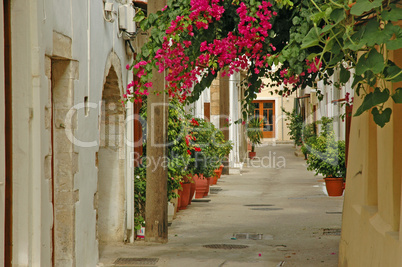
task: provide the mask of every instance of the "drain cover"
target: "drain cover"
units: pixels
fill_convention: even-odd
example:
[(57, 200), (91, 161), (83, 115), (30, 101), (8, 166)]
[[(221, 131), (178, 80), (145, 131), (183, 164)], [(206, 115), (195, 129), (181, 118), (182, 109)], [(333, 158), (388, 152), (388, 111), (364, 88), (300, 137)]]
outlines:
[(222, 191), (222, 188), (218, 187), (210, 187), (210, 191)]
[(222, 191), (222, 188), (210, 187), (210, 194), (218, 194), (218, 192)]
[(139, 265), (154, 265), (158, 262), (159, 258), (118, 258), (114, 263), (114, 264), (125, 265), (130, 265), (134, 264)]
[(247, 204), (243, 206), (254, 207), (260, 207), (271, 206), (275, 206), (272, 204)]
[(243, 249), (249, 247), (245, 245), (223, 244), (211, 244), (209, 245), (204, 245), (203, 247), (207, 248), (218, 249), (224, 249), (228, 250), (235, 249)]
[(234, 234), (233, 237), (235, 237), (237, 239), (244, 239), (259, 240), (263, 239), (263, 234), (247, 233), (237, 233), (239, 234)]
[(283, 208), (251, 208), (251, 210), (263, 210), (268, 211), (279, 210), (283, 210)]
[(326, 214), (342, 214), (342, 212), (326, 212)]
[(323, 235), (327, 235), (340, 236), (341, 234), (341, 229), (339, 228), (325, 228), (327, 229), (323, 229)]

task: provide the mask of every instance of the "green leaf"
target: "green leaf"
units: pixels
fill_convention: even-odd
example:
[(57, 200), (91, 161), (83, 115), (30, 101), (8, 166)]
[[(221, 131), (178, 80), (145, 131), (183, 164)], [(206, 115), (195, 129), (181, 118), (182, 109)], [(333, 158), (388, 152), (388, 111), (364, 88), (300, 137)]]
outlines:
[(147, 58), (150, 54), (150, 50), (145, 46), (143, 46), (142, 49), (142, 53), (143, 57)]
[(140, 23), (140, 27), (143, 31), (147, 31), (149, 28), (149, 24), (147, 19), (143, 19)]
[(353, 83), (352, 84), (352, 88), (354, 88), (359, 82), (364, 80), (364, 78), (360, 75), (354, 75)]
[(326, 15), (325, 11), (321, 12), (318, 12), (314, 14), (311, 15), (310, 18), (313, 23), (318, 24), (319, 24), (320, 21), (325, 17), (326, 17)]
[(385, 90), (381, 91), (379, 87), (375, 88), (374, 92), (371, 92), (365, 96), (363, 102), (354, 115), (354, 116), (358, 116), (362, 114), (363, 112), (372, 108), (387, 101), (389, 98), (390, 94), (388, 89), (383, 89)]
[(391, 61), (389, 61), (389, 66), (385, 68), (384, 73), (385, 79), (388, 80), (392, 82), (397, 82), (402, 81), (402, 69), (396, 65)]
[(393, 21), (397, 21), (402, 20), (402, 9), (398, 8), (395, 4), (391, 4), (390, 6), (391, 10), (387, 11), (388, 10), (384, 10), (381, 14), (381, 15), (384, 20)]
[(387, 42), (387, 49), (390, 50), (396, 50), (402, 48), (402, 38), (398, 38), (398, 39), (391, 40)]
[(321, 33), (321, 29), (317, 28), (318, 27), (313, 27), (309, 32), (303, 39), (301, 48), (303, 49), (318, 45), (319, 43), (319, 36)]
[(373, 108), (372, 112), (371, 112), (373, 116), (374, 122), (381, 127), (381, 128), (385, 126), (385, 124), (389, 122), (392, 112), (393, 111), (389, 108), (387, 108), (380, 113), (376, 106), (375, 108)]
[(372, 1), (366, 0), (357, 0), (356, 4), (351, 8), (350, 13), (352, 15), (359, 16), (368, 11), (369, 11), (374, 8), (380, 7), (382, 3), (382, 0), (375, 0), (371, 2)]
[(133, 19), (135, 22), (141, 22), (145, 17), (145, 16), (142, 10), (139, 10), (135, 15)]
[(385, 68), (383, 55), (379, 54), (376, 49), (372, 49), (369, 53), (368, 57), (367, 58), (367, 66), (368, 66), (370, 70), (372, 70), (374, 74), (380, 73), (384, 68), (384, 66)]
[(355, 51), (361, 49), (364, 45), (364, 43), (360, 42), (360, 41), (363, 36), (365, 31), (366, 25), (363, 26), (349, 38), (351, 39), (350, 41), (348, 37), (350, 33), (346, 32), (344, 38), (345, 40), (346, 38), (345, 42), (344, 49), (350, 49)]
[[(328, 64), (330, 66), (335, 65), (343, 59), (344, 55), (344, 53), (342, 52), (340, 52), (336, 54), (335, 55), (330, 61)], [(333, 50), (332, 51), (333, 53)]]
[(342, 9), (337, 9), (333, 10), (330, 16), (330, 17), (335, 23), (335, 25), (339, 23), (341, 21), (346, 17), (345, 11), (342, 7)]
[(370, 87), (374, 87), (375, 86), (377, 82), (377, 78), (371, 70), (366, 71), (363, 75), (363, 76), (366, 82)]
[(325, 33), (329, 31), (337, 25), (333, 24), (331, 25), (327, 25), (322, 29), (322, 33)]
[(375, 74), (380, 73), (384, 68), (384, 60), (383, 56), (374, 49), (370, 49), (372, 50), (370, 52), (366, 53), (360, 57), (358, 62), (356, 66), (356, 74), (359, 75), (363, 74), (365, 71), (370, 70)]
[(375, 20), (370, 20), (365, 27), (363, 35), (360, 41), (361, 43), (366, 44), (369, 46), (373, 46), (374, 44), (378, 43), (378, 35), (382, 33), (379, 30), (380, 23)]
[(333, 10), (331, 7), (328, 7), (325, 11), (325, 17), (330, 17), (331, 14)]
[(300, 17), (296, 16), (292, 19), (293, 26), (294, 25), (295, 25), (299, 24), (301, 20)]
[(350, 74), (349, 70), (345, 69), (343, 65), (341, 65), (340, 70), (340, 82), (344, 84), (344, 83), (348, 82), (350, 78)]
[(156, 20), (157, 19), (157, 15), (153, 13), (152, 13), (150, 14), (149, 14), (148, 18), (149, 24), (153, 24)]
[(395, 92), (392, 96), (392, 98), (395, 103), (402, 104), (402, 87), (398, 88), (397, 88)]
[(359, 59), (355, 69), (356, 69), (356, 75), (360, 76), (361, 75), (367, 70), (369, 69), (366, 62), (366, 57), (367, 53), (366, 53), (362, 55), (361, 56)]

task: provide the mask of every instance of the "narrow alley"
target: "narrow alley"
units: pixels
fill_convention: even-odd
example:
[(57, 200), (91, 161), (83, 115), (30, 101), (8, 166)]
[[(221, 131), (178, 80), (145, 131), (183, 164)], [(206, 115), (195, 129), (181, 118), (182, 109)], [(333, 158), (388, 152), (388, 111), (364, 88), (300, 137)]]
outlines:
[(286, 144), (271, 145), (266, 144), (257, 148), (257, 159), (248, 162), (238, 174), (223, 175), (216, 185), (212, 186), (209, 196), (192, 204), (185, 210), (180, 210), (169, 229), (169, 242), (165, 244), (147, 244), (143, 241), (138, 241), (133, 244), (100, 246), (100, 266), (192, 266), (197, 267), (208, 266), (299, 266), (338, 266), (338, 251), (342, 213), (343, 197), (330, 197), (326, 195), (324, 181), (306, 169), (304, 158), (294, 156), (294, 145)]

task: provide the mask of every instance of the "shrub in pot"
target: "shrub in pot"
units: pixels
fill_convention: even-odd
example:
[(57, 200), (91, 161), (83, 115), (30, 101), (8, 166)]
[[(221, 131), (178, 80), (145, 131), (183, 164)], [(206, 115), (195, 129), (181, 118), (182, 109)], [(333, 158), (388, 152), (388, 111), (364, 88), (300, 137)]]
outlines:
[(251, 152), (249, 152), (249, 158), (254, 158), (256, 154), (255, 150), (255, 146), (259, 144), (261, 144), (261, 138), (263, 137), (263, 133), (261, 128), (263, 123), (263, 120), (256, 117), (252, 117), (249, 121), (247, 125), (247, 136), (251, 144)]
[(197, 175), (199, 182), (200, 177), (209, 178), (215, 176), (214, 170), (218, 169), (224, 157), (228, 155), (232, 149), (233, 145), (230, 141), (226, 141), (222, 132), (211, 123), (199, 118), (188, 118), (192, 128), (190, 132), (192, 136), (190, 140), (191, 147), (189, 150), (189, 154), (191, 154), (192, 159), (188, 167), (192, 173)]
[(308, 154), (309, 154), (312, 147), (312, 145), (315, 141), (317, 137), (316, 128), (316, 123), (310, 123), (303, 127), (302, 136), (302, 143), (301, 150), (304, 155), (306, 160), (307, 160)]
[(291, 137), (289, 138), (294, 141), (296, 146), (301, 146), (302, 144), (302, 139), (303, 121), (303, 117), (299, 114), (297, 113), (295, 109), (291, 112), (289, 112), (282, 108), (282, 110), (287, 116), (285, 120), (288, 122), (287, 125), (289, 129), (289, 133), (287, 134)]
[[(334, 132), (331, 128), (325, 127), (320, 135), (312, 145), (312, 148), (308, 157), (307, 162), (308, 166), (307, 169), (314, 171), (316, 175), (320, 174), (324, 176), (328, 193), (331, 196), (340, 196), (343, 192), (343, 183), (346, 176), (345, 153), (345, 141), (336, 141)], [(337, 187), (333, 192), (331, 183), (335, 183)]]

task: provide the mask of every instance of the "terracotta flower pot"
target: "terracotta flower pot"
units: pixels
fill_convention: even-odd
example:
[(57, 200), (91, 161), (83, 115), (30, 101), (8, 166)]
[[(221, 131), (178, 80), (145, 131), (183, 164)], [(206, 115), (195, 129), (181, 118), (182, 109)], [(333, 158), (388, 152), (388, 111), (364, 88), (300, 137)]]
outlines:
[(215, 181), (214, 179), (214, 184), (216, 184), (217, 183), (220, 176), (221, 176), (220, 173), (219, 169), (215, 170), (214, 169), (215, 176), (214, 177)]
[(207, 188), (204, 194), (204, 196), (208, 196), (210, 185), (210, 183), (211, 177), (207, 177), (205, 178), (207, 181)]
[(252, 159), (256, 156), (256, 152), (249, 152), (249, 158)]
[(329, 196), (342, 196), (343, 194), (344, 187), (343, 186), (343, 178), (339, 178), (327, 177), (329, 178), (324, 178), (326, 186), (327, 191)]
[(222, 166), (221, 164), (218, 170), (219, 170), (218, 180), (220, 178), (224, 167), (223, 163)]
[(194, 175), (194, 180), (196, 185), (195, 198), (198, 199), (203, 197), (208, 187), (208, 181), (205, 179), (204, 179), (203, 175)]
[(191, 186), (190, 182), (185, 182), (181, 184), (183, 189), (182, 194), (180, 198), (180, 208), (181, 210), (186, 209), (189, 201), (190, 191)]
[(193, 198), (195, 193), (196, 187), (195, 181), (194, 180), (191, 184), (190, 189), (189, 201), (188, 205), (191, 205), (191, 202)]
[(216, 176), (213, 176), (209, 178), (209, 186), (212, 186), (213, 184), (213, 178)]
[(181, 200), (183, 192), (183, 190), (178, 190), (178, 194), (179, 196), (177, 202), (177, 206), (176, 211), (179, 212), (181, 205)]
[(219, 170), (214, 170), (215, 175), (213, 176), (211, 180), (213, 185), (216, 185), (218, 180), (219, 172)]

